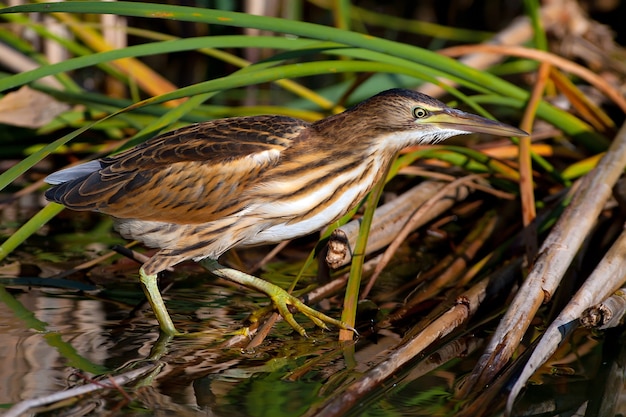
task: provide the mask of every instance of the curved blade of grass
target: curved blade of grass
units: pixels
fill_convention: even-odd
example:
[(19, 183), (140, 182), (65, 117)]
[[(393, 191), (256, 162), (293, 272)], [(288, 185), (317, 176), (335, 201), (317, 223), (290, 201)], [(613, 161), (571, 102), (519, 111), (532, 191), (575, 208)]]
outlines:
[(189, 7), (129, 2), (67, 2), (61, 3), (32, 4), (11, 7), (0, 10), (0, 14), (20, 12), (47, 12), (91, 13), (98, 14), (108, 13), (147, 18), (175, 19), (185, 21), (239, 27), (250, 27), (323, 40), (331, 40), (353, 46), (384, 53), (427, 65), (440, 71), (442, 76), (448, 75), (485, 86), (491, 91), (523, 100), (528, 96), (527, 92), (516, 86), (490, 74), (466, 66), (454, 60), (431, 51), (413, 46), (371, 36), (316, 24), (271, 17), (250, 15), (243, 13)]
[[(234, 116), (246, 116), (264, 114), (279, 114), (298, 118), (309, 121), (314, 121), (324, 117), (323, 113), (294, 107), (273, 105), (241, 106), (234, 106), (203, 104), (196, 107), (181, 117), (177, 122), (195, 123), (205, 121), (211, 118), (220, 118)], [(88, 107), (95, 105), (108, 109), (109, 114), (132, 105), (133, 101), (129, 99), (109, 97), (101, 94), (85, 92), (77, 93), (56, 90), (37, 85), (35, 89), (40, 90), (65, 102), (84, 105)], [(150, 106), (134, 109), (132, 116), (161, 116), (170, 110), (160, 106)], [(145, 125), (145, 118), (139, 119), (140, 125), (134, 125), (138, 130)]]
[(4, 188), (46, 156), (53, 152), (60, 147), (64, 145), (69, 141), (89, 129), (93, 125), (87, 125), (69, 134), (64, 136), (45, 146), (36, 152), (30, 155), (15, 165), (10, 168), (0, 175), (0, 190), (4, 189)]
[(278, 79), (311, 76), (326, 73), (361, 72), (376, 72), (404, 74), (418, 78), (424, 77), (421, 73), (391, 64), (376, 62), (354, 61), (317, 61), (319, 62), (300, 63), (287, 65), (251, 72), (240, 73), (238, 72), (225, 77), (211, 80), (184, 87), (172, 92), (144, 100), (131, 107), (130, 109), (150, 104), (155, 104), (170, 100), (211, 91), (218, 91), (250, 85), (274, 81)]
[(53, 217), (63, 210), (64, 206), (54, 203), (50, 203), (33, 216), (4, 242), (0, 246), (0, 260), (4, 259), (9, 254), (27, 238), (37, 231)]
[(288, 40), (283, 38), (271, 37), (222, 36), (203, 37), (157, 42), (133, 46), (74, 58), (0, 79), (0, 91), (17, 87), (44, 77), (104, 63), (124, 58), (145, 56), (211, 47), (216, 48), (233, 48), (262, 47), (281, 49), (294, 44), (298, 47), (302, 47), (319, 42), (314, 40)]

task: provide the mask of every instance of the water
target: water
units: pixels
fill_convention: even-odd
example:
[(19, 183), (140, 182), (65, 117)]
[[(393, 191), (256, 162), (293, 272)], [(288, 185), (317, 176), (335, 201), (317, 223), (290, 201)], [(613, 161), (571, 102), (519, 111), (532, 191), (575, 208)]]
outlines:
[[(282, 381), (285, 372), (296, 368), (306, 360), (336, 349), (335, 333), (319, 332), (299, 318), (315, 338), (303, 339), (281, 323), (263, 344), (251, 351), (242, 351), (241, 347), (223, 347), (231, 337), (228, 333), (241, 327), (249, 305), (257, 301), (254, 294), (199, 280), (184, 281), (165, 297), (177, 327), (192, 332), (202, 331), (199, 335), (177, 338), (166, 343), (160, 339), (157, 325), (148, 306), (133, 304), (143, 298), (137, 282), (118, 283), (115, 290), (79, 291), (55, 288), (28, 288), (12, 285), (1, 290), (0, 315), (0, 382), (0, 404), (9, 405), (23, 400), (43, 397), (89, 381), (95, 376), (106, 373), (116, 374), (156, 359), (165, 365), (149, 385), (133, 392), (133, 402), (124, 405), (120, 415), (150, 412), (174, 412), (180, 415), (276, 415), (299, 416), (315, 398), (322, 381), (309, 377), (300, 381)], [(94, 395), (98, 400), (95, 409), (103, 413), (126, 401), (118, 392), (109, 392)], [(84, 401), (79, 401), (80, 408), (84, 407)]]
[[(245, 347), (249, 339), (236, 335), (250, 312), (267, 303), (266, 297), (216, 279), (195, 264), (181, 266), (172, 274), (173, 286), (165, 294), (166, 303), (177, 327), (194, 335), (166, 340), (160, 336), (157, 324), (138, 284), (138, 265), (121, 257), (67, 276), (58, 275), (110, 246), (81, 242), (82, 248), (56, 247), (46, 238), (20, 250), (2, 265), (0, 281), (0, 404), (5, 409), (22, 400), (37, 399), (90, 383), (104, 375), (119, 375), (150, 364), (159, 365), (154, 371), (117, 390), (109, 389), (91, 393), (59, 405), (58, 409), (43, 411), (41, 415), (68, 416), (264, 416), (281, 417), (310, 416), (315, 407), (336, 396), (341, 399), (342, 390), (365, 377), (372, 366), (386, 359), (397, 347), (404, 332), (422, 318), (419, 312), (402, 328), (389, 328), (379, 332), (377, 337), (363, 337), (354, 345), (337, 343), (337, 330), (321, 331), (304, 317), (295, 315), (311, 337), (303, 338), (282, 322), (276, 325), (262, 344), (251, 349)], [(421, 355), (350, 406), (350, 416), (453, 416), (462, 410), (467, 399), (455, 398), (454, 394), (460, 380), (472, 369), (496, 320), (482, 331), (473, 329), (432, 354)], [(624, 392), (624, 371), (618, 353), (612, 354), (588, 333), (579, 332), (573, 343), (565, 346), (561, 357), (542, 369), (533, 386), (520, 403), (521, 408), (533, 410), (538, 404), (570, 410), (584, 410), (588, 401), (598, 401), (607, 380), (612, 381), (608, 391)], [(500, 415), (503, 397), (495, 396), (486, 407), (485, 416)], [(386, 299), (384, 308), (392, 309), (400, 300)], [(447, 357), (443, 351), (458, 344)], [(339, 311), (331, 310), (328, 314), (338, 318)], [(605, 367), (611, 379), (600, 372)], [(93, 253), (84, 252), (87, 246)]]

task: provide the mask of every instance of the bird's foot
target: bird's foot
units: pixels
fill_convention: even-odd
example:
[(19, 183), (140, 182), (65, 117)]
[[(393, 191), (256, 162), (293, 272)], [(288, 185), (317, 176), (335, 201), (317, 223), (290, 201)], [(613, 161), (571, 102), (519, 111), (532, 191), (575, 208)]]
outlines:
[[(289, 307), (293, 308), (306, 316), (318, 326), (324, 329), (328, 329), (327, 324), (329, 324), (344, 329), (356, 331), (345, 323), (339, 320), (334, 319), (308, 306), (297, 298), (278, 286), (264, 280), (231, 268), (224, 267), (214, 260), (210, 259), (206, 259), (200, 262), (206, 268), (214, 274), (218, 276), (251, 288), (255, 289), (268, 295), (272, 301), (273, 306), (290, 326), (303, 336), (306, 336), (306, 331), (301, 325), (297, 323)], [(258, 320), (260, 314), (253, 314), (252, 320)]]
[(328, 324), (344, 329), (354, 330), (341, 321), (330, 317), (308, 306), (299, 299), (277, 286), (270, 291), (266, 292), (272, 301), (271, 305), (252, 314), (250, 318), (252, 322), (256, 321), (260, 316), (255, 313), (265, 313), (269, 310), (275, 309), (291, 327), (303, 336), (307, 336), (305, 329), (296, 321), (293, 315), (292, 310), (302, 313), (311, 320), (314, 324), (323, 329), (328, 330)]

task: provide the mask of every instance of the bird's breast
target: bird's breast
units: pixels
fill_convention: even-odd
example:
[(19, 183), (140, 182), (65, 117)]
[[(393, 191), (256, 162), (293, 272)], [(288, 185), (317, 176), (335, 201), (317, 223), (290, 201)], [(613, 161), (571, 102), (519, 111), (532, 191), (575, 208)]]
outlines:
[[(273, 243), (306, 235), (319, 230), (334, 222), (359, 203), (385, 171), (383, 162), (375, 159), (371, 159), (340, 170), (318, 168), (313, 172), (288, 179), (276, 180), (265, 183), (259, 191), (266, 194), (265, 198), (257, 198), (258, 203), (248, 209), (244, 215), (258, 216), (271, 225), (242, 243), (249, 245)], [(276, 194), (276, 198), (271, 198), (270, 194)]]

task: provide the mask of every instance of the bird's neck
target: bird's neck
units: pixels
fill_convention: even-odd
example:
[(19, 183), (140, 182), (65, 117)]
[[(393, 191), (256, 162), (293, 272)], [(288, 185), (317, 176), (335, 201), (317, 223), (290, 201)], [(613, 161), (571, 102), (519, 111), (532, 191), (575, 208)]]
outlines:
[(351, 111), (348, 111), (319, 120), (311, 125), (311, 132), (317, 137), (324, 140), (325, 144), (319, 143), (323, 148), (326, 144), (334, 150), (341, 149), (345, 152), (362, 155), (365, 159), (366, 155), (376, 154), (378, 158), (392, 159), (395, 154), (406, 145), (400, 146), (389, 146), (378, 139), (390, 133), (380, 129), (380, 123), (370, 123), (372, 118)]
[(348, 110), (342, 113), (336, 114), (314, 122), (311, 126), (315, 131), (325, 134), (332, 134), (338, 132), (344, 132), (347, 134), (354, 134), (370, 132), (373, 130), (368, 122), (368, 118), (363, 119), (358, 112)]

